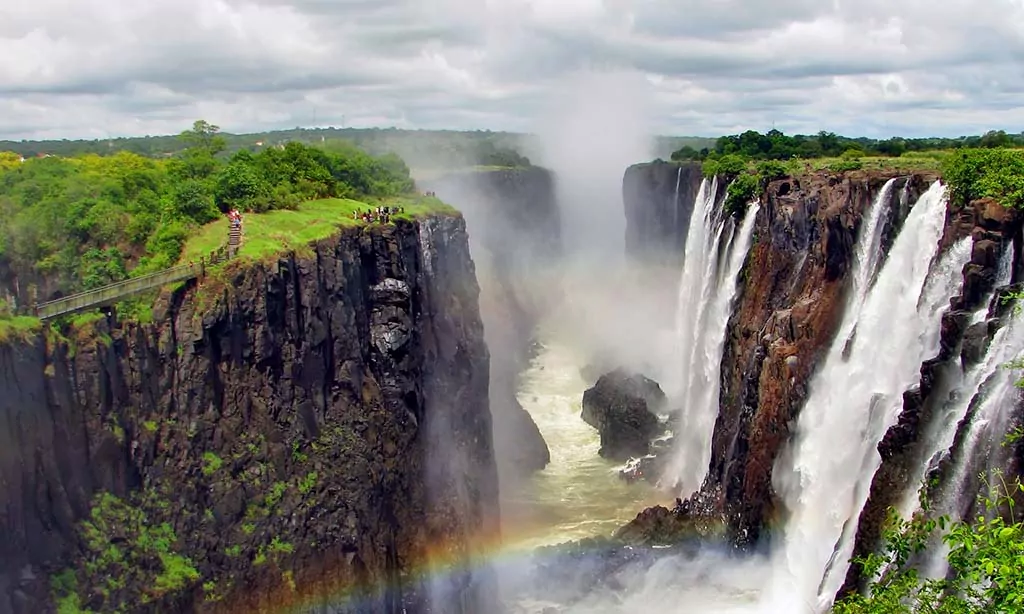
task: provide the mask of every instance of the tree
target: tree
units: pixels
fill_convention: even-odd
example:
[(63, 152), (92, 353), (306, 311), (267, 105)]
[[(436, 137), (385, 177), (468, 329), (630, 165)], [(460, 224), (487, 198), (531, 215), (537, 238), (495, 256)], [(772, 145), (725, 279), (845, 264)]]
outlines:
[(212, 156), (215, 156), (223, 151), (226, 147), (226, 141), (224, 137), (218, 134), (221, 129), (217, 126), (209, 123), (204, 120), (195, 121), (191, 130), (186, 130), (179, 134), (179, 138), (185, 143), (187, 148), (194, 149), (201, 149), (207, 152)]

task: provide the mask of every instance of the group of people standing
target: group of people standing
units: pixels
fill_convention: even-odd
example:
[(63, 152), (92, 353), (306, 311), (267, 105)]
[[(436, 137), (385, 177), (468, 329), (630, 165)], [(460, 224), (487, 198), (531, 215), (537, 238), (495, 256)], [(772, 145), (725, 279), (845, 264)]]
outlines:
[(364, 212), (353, 211), (353, 219), (362, 221), (368, 223), (390, 223), (392, 215), (404, 212), (404, 207), (400, 206), (378, 206), (373, 209), (369, 209)]
[(227, 212), (230, 224), (233, 228), (241, 226), (242, 222), (242, 215), (237, 209), (233, 208)]

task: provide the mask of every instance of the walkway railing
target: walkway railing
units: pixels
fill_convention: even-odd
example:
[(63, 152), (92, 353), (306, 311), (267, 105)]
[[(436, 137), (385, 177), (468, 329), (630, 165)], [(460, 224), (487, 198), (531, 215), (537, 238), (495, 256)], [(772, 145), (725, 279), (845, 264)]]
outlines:
[(237, 244), (230, 248), (226, 246), (215, 251), (195, 262), (173, 267), (154, 273), (125, 280), (58, 299), (38, 304), (34, 308), (35, 315), (44, 320), (89, 309), (95, 307), (109, 305), (128, 297), (175, 282), (204, 276), (206, 267), (228, 260), (237, 253)]

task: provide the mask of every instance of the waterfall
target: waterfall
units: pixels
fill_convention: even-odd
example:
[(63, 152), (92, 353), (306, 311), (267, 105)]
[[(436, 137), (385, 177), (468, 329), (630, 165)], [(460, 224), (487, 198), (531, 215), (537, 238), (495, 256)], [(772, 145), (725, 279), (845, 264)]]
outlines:
[[(776, 463), (775, 484), (790, 513), (775, 559), (772, 600), (789, 603), (788, 612), (827, 609), (845, 574), (859, 515), (867, 497), (869, 484), (880, 462), (876, 446), (899, 414), (903, 392), (918, 382), (920, 364), (937, 351), (937, 329), (949, 296), (957, 289), (965, 259), (963, 249), (953, 249), (933, 266), (944, 224), (945, 189), (938, 181), (913, 206), (872, 286), (869, 273), (858, 269), (872, 266), (867, 243), (875, 241), (876, 228), (865, 224), (858, 240), (858, 253), (867, 255), (857, 261), (854, 279), (858, 281), (839, 331), (858, 331), (847, 348), (847, 335), (837, 335), (821, 369), (811, 381), (809, 396), (799, 417), (791, 449)], [(886, 204), (879, 198), (871, 207), (876, 210)], [(874, 210), (867, 220), (882, 219)]]
[[(1002, 436), (1007, 430), (1011, 412), (1016, 408), (1020, 390), (1014, 385), (1020, 373), (1004, 368), (1008, 363), (1024, 353), (1024, 323), (1021, 318), (1010, 314), (1006, 323), (994, 335), (981, 362), (970, 370), (964, 379), (966, 384), (949, 413), (950, 419), (942, 435), (943, 451), (951, 449), (957, 426), (973, 406), (973, 415), (969, 416), (966, 434), (955, 453), (954, 462), (949, 475), (941, 489), (940, 499), (933, 502), (933, 513), (948, 515), (953, 520), (963, 520), (965, 511), (979, 491), (973, 477), (979, 468), (974, 464), (980, 460), (986, 477), (992, 478), (1000, 458), (998, 454)], [(944, 576), (949, 565), (946, 558), (950, 548), (944, 543), (934, 543), (921, 567), (922, 575), (934, 578)]]
[[(937, 466), (939, 459), (952, 447), (959, 422), (966, 416), (970, 405), (981, 389), (983, 384), (993, 376), (1008, 359), (1004, 354), (1020, 350), (1020, 344), (1008, 343), (1008, 331), (1003, 327), (997, 332), (980, 362), (967, 370), (956, 373), (956, 379), (950, 386), (950, 399), (942, 406), (936, 409), (937, 415), (933, 418), (931, 427), (924, 437), (923, 463), (915, 469), (914, 478), (910, 480), (899, 509), (902, 518), (909, 519), (919, 507), (919, 488), (930, 468)], [(1013, 253), (1012, 248), (1006, 248), (1001, 258), (994, 286), (972, 315), (971, 324), (983, 322), (996, 289), (1009, 284), (1011, 280)], [(957, 247), (966, 251), (972, 248), (967, 240), (960, 242)]]
[(681, 407), (674, 430), (674, 448), (661, 480), (687, 495), (697, 490), (704, 478), (710, 461), (710, 440), (718, 412), (721, 359), (728, 321), (738, 289), (737, 278), (751, 245), (756, 217), (761, 205), (752, 202), (739, 226), (715, 207), (716, 179), (702, 181), (696, 200), (695, 212), (700, 210), (701, 218), (690, 221), (678, 296), (676, 328), (680, 348), (682, 383), (675, 395)]
[(678, 167), (673, 199), (673, 228), (679, 233), (679, 196), (682, 172), (683, 168), (680, 166)]

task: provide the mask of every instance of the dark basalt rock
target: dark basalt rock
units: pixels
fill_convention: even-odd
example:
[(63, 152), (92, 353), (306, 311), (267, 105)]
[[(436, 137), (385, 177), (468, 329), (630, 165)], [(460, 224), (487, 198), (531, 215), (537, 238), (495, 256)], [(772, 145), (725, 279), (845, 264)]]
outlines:
[(601, 437), (601, 448), (599, 453), (602, 457), (617, 460), (625, 460), (631, 457), (642, 456), (649, 454), (651, 440), (662, 432), (663, 428), (656, 413), (664, 406), (666, 400), (663, 392), (657, 383), (639, 374), (632, 374), (620, 369), (602, 376), (593, 387), (584, 392), (582, 404), (582, 419), (590, 425), (599, 430)]

